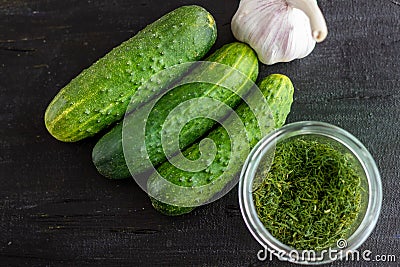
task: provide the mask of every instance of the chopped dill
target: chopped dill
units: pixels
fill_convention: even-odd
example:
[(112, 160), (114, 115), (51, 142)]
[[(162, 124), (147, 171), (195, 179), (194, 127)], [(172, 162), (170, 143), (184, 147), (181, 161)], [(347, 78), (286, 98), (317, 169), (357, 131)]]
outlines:
[(339, 151), (330, 144), (302, 138), (291, 139), (277, 144), (273, 164), (261, 184), (253, 193), (254, 202), (259, 219), (273, 236), (284, 244), (299, 250), (313, 250), (318, 251), (336, 245), (337, 240), (347, 237), (357, 218), (361, 203), (361, 177), (354, 168), (350, 160), (351, 155)]

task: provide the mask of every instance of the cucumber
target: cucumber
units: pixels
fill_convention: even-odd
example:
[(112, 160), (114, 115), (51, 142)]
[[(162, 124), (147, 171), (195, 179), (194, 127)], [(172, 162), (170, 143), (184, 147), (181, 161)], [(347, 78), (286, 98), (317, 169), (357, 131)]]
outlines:
[[(228, 184), (239, 174), (243, 164), (239, 164), (227, 169), (227, 163), (230, 159), (231, 151), (231, 142), (226, 130), (221, 125), (209, 133), (206, 137), (213, 140), (217, 148), (217, 152), (213, 162), (204, 170), (197, 172), (189, 172), (180, 170), (167, 161), (162, 164), (157, 168), (157, 172), (166, 180), (176, 185), (189, 188), (197, 188), (207, 185), (211, 185), (208, 189), (200, 190), (193, 190), (193, 193), (179, 194), (178, 196), (174, 189), (166, 188), (162, 178), (153, 174), (149, 179), (147, 185), (147, 189), (153, 205), (155, 209), (166, 215), (179, 215), (187, 213), (194, 209), (193, 204), (189, 207), (170, 205), (162, 202), (156, 199), (174, 199), (180, 201), (175, 203), (193, 203), (194, 198), (197, 198), (198, 203), (205, 203), (224, 188)], [(283, 75), (277, 74), (272, 74), (260, 82), (258, 86), (265, 97), (274, 117), (274, 123), (276, 128), (282, 127), (290, 110), (293, 99), (294, 88), (289, 78)], [(241, 119), (244, 124), (247, 134), (247, 140), (238, 140), (242, 142), (249, 142), (250, 149), (254, 147), (268, 132), (261, 131), (253, 114), (247, 104), (243, 103), (236, 109), (236, 113)], [(197, 141), (181, 153), (190, 160), (194, 160), (200, 158), (199, 144)], [(247, 156), (247, 152), (243, 150), (240, 155), (234, 155), (244, 160)], [(224, 172), (228, 174), (226, 179), (216, 179)]]
[(59, 92), (49, 105), (45, 113), (45, 124), (50, 134), (60, 141), (71, 142), (77, 141), (93, 135), (122, 118), (131, 98), (142, 84), (154, 74), (168, 67), (181, 63), (199, 60), (209, 51), (216, 39), (216, 26), (215, 21), (211, 14), (201, 7), (193, 5), (181, 7), (165, 15), (145, 28), (130, 39), (121, 44), (76, 77)]
[[(153, 166), (157, 166), (166, 160), (166, 156), (163, 151), (161, 144), (161, 138), (162, 126), (169, 113), (177, 106), (184, 101), (201, 97), (209, 97), (213, 99), (218, 100), (233, 108), (237, 106), (242, 98), (238, 95), (243, 95), (251, 89), (250, 82), (256, 80), (258, 73), (258, 61), (255, 53), (249, 46), (243, 43), (236, 42), (228, 44), (219, 49), (206, 59), (206, 61), (227, 65), (239, 71), (244, 75), (235, 79), (236, 75), (228, 73), (220, 76), (219, 81), (230, 80), (231, 87), (235, 92), (220, 86), (214, 84), (204, 83), (194, 83), (182, 85), (175, 88), (163, 96), (154, 107), (147, 120), (145, 140), (148, 154)], [(108, 133), (101, 138), (95, 146), (92, 153), (92, 158), (93, 162), (100, 174), (108, 178), (119, 179), (131, 177), (133, 175), (142, 173), (147, 170), (143, 167), (143, 159), (136, 159), (129, 163), (132, 173), (129, 170), (124, 155), (122, 141), (122, 124), (119, 124)], [(181, 150), (185, 148), (191, 144), (208, 131), (215, 125), (215, 121), (204, 118), (195, 119), (187, 123), (180, 133), (179, 138)], [(201, 66), (192, 70), (192, 76), (199, 77), (206, 75), (212, 71), (211, 66), (204, 70)], [(227, 114), (220, 114), (221, 119)]]

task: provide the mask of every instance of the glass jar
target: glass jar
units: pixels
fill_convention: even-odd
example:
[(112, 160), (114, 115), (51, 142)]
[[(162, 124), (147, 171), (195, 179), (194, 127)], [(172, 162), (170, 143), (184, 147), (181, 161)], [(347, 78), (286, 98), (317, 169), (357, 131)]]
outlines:
[[(348, 257), (356, 257), (357, 249), (369, 236), (377, 223), (382, 203), (382, 186), (379, 171), (373, 158), (361, 142), (348, 132), (338, 127), (322, 122), (304, 121), (289, 124), (271, 133), (260, 141), (250, 153), (243, 167), (239, 183), (239, 200), (242, 215), (247, 226), (251, 233), (260, 244), (271, 253), (275, 254), (281, 260), (294, 262), (300, 264), (308, 264), (313, 265), (324, 264)], [(349, 230), (350, 234), (346, 239), (338, 240), (336, 244), (327, 250), (317, 251), (296, 250), (282, 243), (271, 235), (259, 219), (253, 201), (253, 191), (260, 182), (261, 176), (267, 172), (272, 163), (276, 144), (294, 137), (301, 137), (328, 143), (344, 153), (350, 155), (351, 162), (361, 178), (361, 208), (356, 221)]]

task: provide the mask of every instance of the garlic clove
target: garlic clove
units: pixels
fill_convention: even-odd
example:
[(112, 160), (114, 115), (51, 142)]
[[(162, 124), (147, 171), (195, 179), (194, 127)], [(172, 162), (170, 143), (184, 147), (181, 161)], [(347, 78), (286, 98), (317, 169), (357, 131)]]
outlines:
[(322, 14), (315, 0), (242, 0), (236, 13), (233, 18), (231, 23), (232, 31), (236, 39), (249, 44), (257, 53), (260, 61), (265, 64), (270, 65), (280, 62), (288, 62), (298, 58), (302, 58), (310, 54), (314, 48), (316, 43), (325, 39), (327, 32), (326, 24)]

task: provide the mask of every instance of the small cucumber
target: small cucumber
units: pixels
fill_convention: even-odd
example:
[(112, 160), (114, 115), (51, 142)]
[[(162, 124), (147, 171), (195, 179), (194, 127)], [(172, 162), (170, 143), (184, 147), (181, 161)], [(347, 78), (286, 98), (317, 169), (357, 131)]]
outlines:
[[(192, 203), (195, 197), (199, 203), (203, 203), (210, 199), (219, 192), (236, 177), (240, 172), (242, 165), (238, 164), (228, 169), (227, 165), (230, 159), (231, 153), (231, 142), (226, 130), (221, 125), (214, 130), (205, 137), (213, 140), (217, 149), (216, 155), (213, 162), (205, 169), (196, 173), (181, 170), (172, 165), (168, 160), (157, 168), (157, 172), (166, 180), (176, 185), (189, 188), (194, 188), (211, 184), (211, 188), (202, 190), (200, 195), (196, 190), (192, 193), (177, 195), (176, 191), (169, 191), (163, 187), (164, 183), (158, 176), (153, 174), (149, 179), (147, 185), (150, 196), (157, 196), (157, 199), (150, 197), (154, 208), (164, 214), (172, 216), (184, 214), (193, 210), (193, 207), (187, 207), (170, 205), (157, 200), (158, 199), (178, 199), (179, 203)], [(294, 88), (289, 78), (283, 75), (273, 73), (257, 84), (265, 97), (273, 115), (276, 128), (282, 127), (290, 110), (293, 99)], [(236, 109), (236, 113), (241, 119), (244, 124), (247, 134), (248, 140), (239, 140), (239, 142), (249, 142), (250, 150), (268, 133), (260, 131), (257, 121), (247, 104), (243, 103)], [(190, 160), (195, 160), (201, 157), (198, 141), (182, 152), (184, 156)], [(242, 151), (242, 155), (234, 155), (243, 159), (247, 157), (246, 151)], [(228, 174), (226, 180), (218, 179), (224, 172)]]
[[(258, 74), (258, 61), (255, 53), (248, 45), (236, 42), (228, 44), (219, 49), (206, 59), (206, 61), (220, 63), (239, 71), (243, 74), (238, 79), (237, 75), (226, 73), (219, 78), (221, 82), (228, 79), (231, 87), (235, 92), (215, 84), (205, 83), (191, 83), (182, 85), (175, 88), (163, 96), (154, 107), (147, 120), (145, 140), (148, 154), (150, 159), (155, 167), (166, 160), (166, 156), (163, 151), (161, 137), (163, 124), (170, 112), (182, 102), (203, 97), (208, 97), (222, 102), (232, 108), (240, 104), (241, 98), (236, 94), (243, 95), (251, 89), (249, 85), (249, 79), (255, 81)], [(122, 141), (122, 124), (119, 124), (100, 139), (94, 148), (92, 154), (92, 160), (98, 171), (107, 178), (120, 179), (132, 176), (128, 168), (124, 157)], [(194, 142), (212, 128), (216, 122), (205, 118), (191, 120), (187, 123), (180, 133), (179, 138), (181, 150), (185, 148)], [(135, 171), (132, 175), (138, 174), (146, 171), (143, 166), (143, 159), (136, 159), (130, 163), (130, 168)], [(195, 76), (210, 73), (212, 66), (207, 69), (196, 72), (196, 67), (192, 72)], [(192, 107), (191, 112), (195, 111), (195, 107)], [(228, 115), (224, 114), (221, 117)]]
[(181, 63), (199, 60), (209, 51), (216, 39), (216, 24), (211, 14), (201, 7), (193, 5), (181, 7), (165, 15), (139, 32), (135, 36), (121, 44), (76, 77), (59, 92), (49, 105), (45, 113), (45, 121), (46, 127), (51, 134), (60, 141), (71, 142), (77, 141), (93, 135), (122, 118), (131, 98), (139, 87), (154, 74), (168, 67)]

